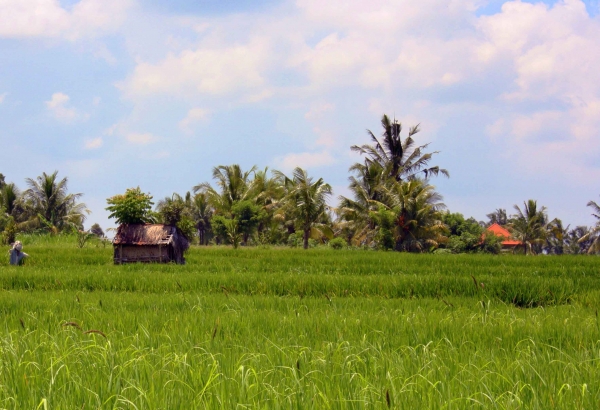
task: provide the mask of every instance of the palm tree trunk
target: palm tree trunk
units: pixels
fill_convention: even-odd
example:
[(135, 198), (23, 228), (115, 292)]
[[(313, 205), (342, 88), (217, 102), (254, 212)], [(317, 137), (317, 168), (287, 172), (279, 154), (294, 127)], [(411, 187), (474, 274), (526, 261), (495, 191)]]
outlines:
[(303, 241), (303, 245), (304, 249), (308, 249), (308, 241), (310, 233), (310, 229), (306, 229), (304, 230)]

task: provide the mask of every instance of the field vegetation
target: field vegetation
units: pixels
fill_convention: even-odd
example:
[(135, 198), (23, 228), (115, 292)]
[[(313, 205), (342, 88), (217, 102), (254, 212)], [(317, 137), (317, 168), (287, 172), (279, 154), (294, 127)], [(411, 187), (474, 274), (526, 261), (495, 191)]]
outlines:
[(25, 266), (15, 267), (0, 259), (1, 356), (0, 379), (0, 408), (168, 409), (181, 408), (383, 409), (392, 408), (499, 408), (503, 409), (596, 408), (600, 405), (600, 326), (597, 309), (600, 304), (600, 261), (595, 257), (563, 255), (532, 258), (515, 255), (471, 255), (417, 254), (319, 247), (307, 250), (275, 247), (194, 247), (187, 253), (187, 265), (140, 264), (116, 266), (112, 264), (112, 247), (92, 238), (80, 249), (74, 235), (20, 235), (29, 255)]

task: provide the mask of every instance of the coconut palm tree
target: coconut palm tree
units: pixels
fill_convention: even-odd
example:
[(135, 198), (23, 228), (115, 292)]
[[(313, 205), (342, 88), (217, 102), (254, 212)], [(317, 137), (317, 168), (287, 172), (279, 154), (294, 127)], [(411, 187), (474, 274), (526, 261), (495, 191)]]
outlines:
[(332, 187), (321, 178), (316, 181), (309, 177), (306, 171), (299, 167), (293, 170), (292, 178), (289, 178), (279, 171), (273, 173), (282, 180), (285, 189), (285, 193), (283, 211), (289, 211), (297, 227), (303, 231), (303, 243), (304, 249), (308, 248), (309, 238), (333, 237), (333, 233), (330, 227), (321, 221), (328, 218), (327, 209), (327, 199), (332, 193)]
[(12, 215), (16, 208), (18, 204), (18, 199), (20, 195), (20, 191), (19, 190), (14, 183), (9, 183), (3, 185), (0, 189), (0, 209), (4, 209), (7, 215)]
[(356, 163), (349, 169), (357, 175), (349, 177), (350, 184), (349, 187), (353, 194), (353, 199), (342, 196), (339, 197), (340, 201), (340, 207), (336, 210), (339, 218), (338, 229), (344, 231), (348, 237), (349, 241), (358, 246), (366, 244), (371, 242), (375, 234), (375, 222), (371, 217), (371, 211), (377, 210), (378, 205), (375, 203), (381, 199), (381, 190), (386, 177), (383, 174), (383, 169), (376, 163), (366, 164)]
[(399, 251), (421, 252), (431, 248), (435, 248), (446, 239), (444, 234), (447, 228), (443, 222), (441, 212), (445, 207), (442, 196), (435, 191), (435, 187), (419, 179), (413, 179), (409, 181), (401, 182), (394, 181), (386, 185), (383, 192), (383, 200), (379, 203), (387, 209), (395, 213), (395, 249)]
[(57, 179), (58, 170), (50, 174), (43, 173), (35, 179), (27, 178), (26, 182), (29, 187), (23, 194), (22, 199), (24, 207), (27, 211), (31, 219), (36, 219), (47, 226), (54, 232), (60, 230), (73, 224), (77, 226), (81, 226), (85, 220), (86, 215), (90, 213), (85, 204), (77, 201), (84, 195), (79, 193), (69, 195), (67, 186), (68, 180), (66, 177), (61, 180)]
[(508, 222), (508, 218), (507, 213), (505, 209), (498, 208), (493, 212), (489, 214), (485, 215), (488, 217), (488, 222), (487, 224), (488, 226), (493, 224), (496, 223), (500, 225), (506, 225)]
[(512, 222), (508, 224), (514, 238), (522, 243), (525, 254), (535, 254), (540, 251), (543, 244), (547, 236), (547, 222), (546, 208), (542, 207), (538, 210), (536, 201), (531, 199), (524, 203), (524, 208), (522, 209), (518, 206), (514, 204), (514, 209), (518, 212), (512, 218)]
[(450, 177), (448, 171), (437, 166), (429, 166), (432, 156), (439, 152), (423, 153), (429, 144), (417, 146), (412, 137), (420, 131), (418, 125), (410, 128), (406, 139), (402, 140), (400, 135), (402, 130), (402, 124), (395, 120), (391, 120), (385, 113), (380, 121), (384, 129), (381, 142), (371, 130), (366, 130), (374, 145), (365, 144), (360, 146), (356, 145), (351, 147), (352, 151), (366, 155), (365, 165), (376, 163), (385, 170), (388, 176), (398, 181), (412, 179), (422, 175), (425, 179), (440, 174)]
[(195, 193), (201, 192), (206, 194), (211, 204), (219, 214), (229, 212), (235, 202), (251, 199), (253, 193), (250, 189), (250, 177), (256, 170), (255, 166), (248, 171), (244, 172), (238, 164), (234, 164), (227, 166), (221, 165), (213, 168), (213, 179), (215, 179), (220, 191), (215, 190), (207, 181), (193, 187)]
[(590, 242), (587, 252), (590, 253), (596, 253), (600, 252), (600, 206), (594, 201), (589, 201), (587, 206), (592, 208), (593, 212), (592, 215), (598, 220), (595, 226), (591, 228), (589, 232), (588, 232), (579, 239), (579, 243)]
[(208, 245), (209, 235), (211, 231), (211, 226), (210, 221), (213, 214), (213, 209), (210, 205), (206, 193), (197, 193), (193, 199), (193, 218), (196, 224), (196, 228), (198, 232), (199, 242), (202, 245)]

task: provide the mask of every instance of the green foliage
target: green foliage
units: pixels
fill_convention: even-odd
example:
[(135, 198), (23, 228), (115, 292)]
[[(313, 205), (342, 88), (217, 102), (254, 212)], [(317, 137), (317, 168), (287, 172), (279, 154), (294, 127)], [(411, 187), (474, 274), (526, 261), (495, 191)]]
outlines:
[(104, 232), (101, 227), (98, 223), (95, 223), (91, 226), (90, 231), (91, 233), (100, 238), (102, 238), (105, 236)]
[(27, 178), (26, 182), (29, 188), (23, 192), (21, 201), (23, 205), (25, 215), (29, 218), (30, 222), (37, 220), (38, 224), (54, 234), (65, 229), (69, 230), (74, 223), (77, 226), (82, 226), (86, 218), (86, 215), (90, 213), (85, 204), (77, 202), (84, 195), (80, 193), (72, 194), (68, 192), (68, 178), (58, 179), (58, 170), (50, 174), (43, 173), (35, 179)]
[(11, 216), (6, 218), (6, 222), (3, 230), (1, 235), (2, 243), (7, 245), (15, 242), (17, 233), (19, 232), (18, 227), (13, 217)]
[(339, 250), (343, 249), (347, 247), (347, 243), (346, 242), (343, 238), (338, 237), (331, 240), (330, 240), (328, 244), (330, 248), (337, 250)]
[(152, 223), (156, 221), (152, 214), (152, 196), (144, 193), (138, 188), (130, 188), (126, 190), (125, 194), (117, 195), (107, 199), (108, 207), (105, 209), (111, 212), (108, 218), (115, 218), (118, 224), (131, 224)]
[(211, 222), (212, 230), (218, 242), (223, 241), (227, 241), (227, 232), (226, 223), (227, 219), (222, 215), (216, 215), (212, 217)]
[(247, 243), (248, 239), (256, 230), (261, 221), (266, 217), (266, 213), (262, 211), (262, 206), (255, 204), (248, 200), (244, 201), (238, 201), (234, 202), (231, 208), (231, 213), (233, 217), (237, 222), (237, 229), (243, 237), (244, 243)]
[(240, 230), (240, 226), (239, 221), (235, 218), (231, 219), (223, 219), (223, 222), (228, 240), (232, 245), (234, 249), (237, 249), (243, 238), (243, 234)]
[(385, 209), (386, 208), (380, 205), (377, 211), (372, 213), (372, 217), (377, 226), (377, 232), (375, 239), (378, 247), (384, 250), (393, 250), (396, 243), (394, 232), (396, 225), (396, 213), (393, 211)]
[(77, 241), (77, 245), (79, 249), (84, 248), (86, 243), (95, 236), (93, 233), (87, 231), (81, 230), (75, 230), (75, 234)]

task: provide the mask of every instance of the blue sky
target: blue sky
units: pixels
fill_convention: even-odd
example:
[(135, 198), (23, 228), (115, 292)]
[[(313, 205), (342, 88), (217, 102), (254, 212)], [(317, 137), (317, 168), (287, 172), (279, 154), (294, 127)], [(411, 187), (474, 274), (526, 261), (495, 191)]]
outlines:
[(594, 223), (586, 202), (600, 199), (600, 46), (599, 2), (574, 0), (540, 2), (456, 0), (390, 1), (330, 0), (265, 1), (51, 0), (6, 0), (0, 2), (0, 172), (24, 189), (24, 179), (55, 170), (69, 178), (70, 192), (81, 192), (92, 213), (85, 226), (98, 221), (104, 228), (112, 226), (105, 210), (106, 198), (137, 185), (158, 199), (209, 180), (215, 165), (238, 163), (247, 169), (254, 165), (288, 172), (298, 164), (334, 186), (336, 196), (347, 194), (348, 167), (359, 159), (348, 147), (368, 142), (365, 129), (380, 133), (381, 114), (395, 115), (405, 126), (422, 125), (417, 140), (440, 152), (434, 161), (451, 172), (451, 178), (433, 180), (450, 210), (481, 219), (498, 207), (509, 210), (531, 197), (548, 208), (549, 215), (573, 225)]

